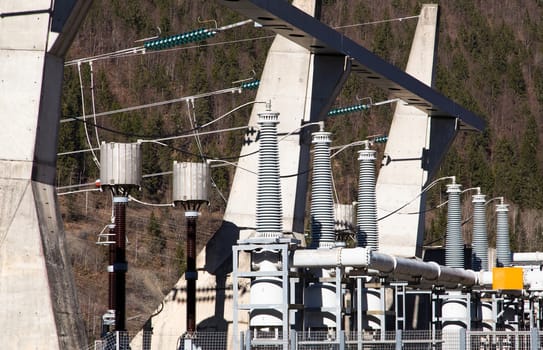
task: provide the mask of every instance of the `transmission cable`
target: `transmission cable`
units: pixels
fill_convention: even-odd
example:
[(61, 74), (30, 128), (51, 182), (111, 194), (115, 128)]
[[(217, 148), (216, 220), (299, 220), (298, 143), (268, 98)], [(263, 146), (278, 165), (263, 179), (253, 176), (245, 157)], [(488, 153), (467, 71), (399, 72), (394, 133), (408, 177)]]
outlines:
[[(77, 64), (79, 80), (81, 96), (82, 111), (84, 118), (86, 113), (85, 110), (84, 92), (82, 79), (81, 68), (81, 64)], [(95, 163), (98, 168), (100, 168), (100, 165), (95, 153), (94, 153), (92, 142), (91, 142), (87, 126), (87, 124), (84, 124), (84, 128), (87, 142), (91, 151), (94, 163)]]
[[(95, 101), (94, 84), (94, 78), (93, 65), (92, 60), (90, 63), (89, 61), (90, 75), (90, 86), (91, 96), (92, 108), (93, 120), (94, 124), (97, 124), (96, 115)], [(98, 129), (95, 125), (95, 134), (97, 142), (97, 145), (100, 146), (100, 141), (98, 131)]]
[[(382, 217), (377, 219), (377, 221), (380, 221), (385, 219), (395, 214), (401, 210), (402, 209), (409, 205), (417, 199), (423, 194), (429, 190), (434, 186), (440, 181), (444, 180), (451, 179), (455, 182), (455, 177), (453, 176), (446, 176), (448, 177), (443, 177), (435, 180), (427, 186), (411, 200), (405, 203), (405, 204), (394, 210)], [(381, 210), (383, 210), (382, 207)]]

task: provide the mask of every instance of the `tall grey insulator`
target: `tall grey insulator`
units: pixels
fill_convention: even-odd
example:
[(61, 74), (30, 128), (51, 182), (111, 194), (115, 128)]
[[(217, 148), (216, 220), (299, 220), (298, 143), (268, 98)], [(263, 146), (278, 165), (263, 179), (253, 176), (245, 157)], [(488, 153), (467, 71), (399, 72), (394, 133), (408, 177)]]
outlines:
[(377, 209), (376, 202), (375, 181), (376, 177), (375, 172), (375, 150), (364, 149), (358, 152), (360, 164), (359, 179), (358, 203), (357, 212), (357, 242), (359, 247), (368, 247), (378, 251), (379, 243), (377, 227)]
[(473, 221), (472, 244), (472, 269), (475, 271), (483, 270), (488, 271), (488, 246), (487, 231), (485, 199), (486, 196), (482, 194), (476, 194), (472, 196), (473, 210)]
[(510, 266), (512, 261), (511, 262), (511, 257), (509, 237), (508, 210), (508, 204), (497, 204), (496, 207), (497, 218), (496, 231), (496, 248), (497, 266)]
[(315, 132), (313, 135), (314, 153), (312, 185), (311, 200), (311, 248), (328, 248), (335, 246), (335, 234), (334, 211), (331, 170), (330, 155), (330, 145), (331, 141), (329, 132)]
[(448, 202), (447, 227), (446, 236), (446, 243), (445, 262), (447, 267), (464, 268), (464, 247), (461, 226), (461, 217), (460, 196), (461, 192), (459, 184), (447, 184)]
[(280, 237), (282, 234), (282, 206), (280, 180), (279, 165), (278, 143), (277, 138), (277, 126), (279, 113), (273, 112), (259, 113), (260, 137), (260, 145), (257, 188), (256, 219), (256, 229), (258, 237)]

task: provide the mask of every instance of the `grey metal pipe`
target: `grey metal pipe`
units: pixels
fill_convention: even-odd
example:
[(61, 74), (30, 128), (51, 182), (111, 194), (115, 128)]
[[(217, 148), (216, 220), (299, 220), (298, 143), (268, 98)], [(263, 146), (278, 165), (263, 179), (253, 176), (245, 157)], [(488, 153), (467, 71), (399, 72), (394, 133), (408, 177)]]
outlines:
[(360, 247), (356, 248), (310, 249), (304, 250), (298, 250), (293, 253), (292, 262), (292, 267), (320, 267), (324, 268), (329, 267), (343, 266), (360, 267), (376, 270), (382, 273), (397, 276), (404, 276), (414, 278), (420, 278), (434, 285), (455, 285), (459, 284), (468, 287), (474, 286), (479, 284), (479, 274), (475, 271), (458, 268), (453, 268), (439, 265), (434, 262), (426, 262), (418, 260), (398, 257), (372, 251), (371, 248), (365, 248)]

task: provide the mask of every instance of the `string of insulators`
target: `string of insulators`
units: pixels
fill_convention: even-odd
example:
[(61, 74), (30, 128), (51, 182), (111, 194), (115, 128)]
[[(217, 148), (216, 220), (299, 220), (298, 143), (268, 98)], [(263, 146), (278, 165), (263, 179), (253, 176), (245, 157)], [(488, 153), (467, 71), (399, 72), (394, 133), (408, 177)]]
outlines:
[(383, 136), (378, 136), (373, 138), (373, 142), (376, 143), (386, 143), (388, 139), (388, 136), (386, 135), (381, 135)]
[(355, 112), (357, 112), (367, 110), (371, 108), (371, 105), (363, 104), (361, 104), (357, 105), (338, 108), (330, 110), (327, 114), (329, 116), (333, 116)]
[(252, 90), (257, 89), (260, 83), (260, 81), (258, 80), (253, 80), (255, 81), (246, 82), (242, 83), (240, 87), (245, 90)]
[(169, 48), (181, 45), (204, 40), (214, 36), (218, 32), (204, 28), (199, 29), (184, 33), (156, 39), (150, 40), (144, 43), (144, 48), (150, 50), (160, 50)]

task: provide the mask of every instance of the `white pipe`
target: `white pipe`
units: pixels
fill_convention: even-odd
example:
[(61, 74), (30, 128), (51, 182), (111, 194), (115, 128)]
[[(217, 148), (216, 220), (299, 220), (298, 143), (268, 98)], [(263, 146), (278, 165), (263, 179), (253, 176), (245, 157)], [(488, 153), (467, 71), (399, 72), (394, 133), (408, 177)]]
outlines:
[(493, 279), (493, 275), (492, 271), (481, 271), (477, 274), (479, 274), (479, 285), (488, 288), (492, 288)]
[(532, 262), (543, 262), (543, 252), (521, 252), (519, 253), (513, 253), (513, 260), (515, 263)]
[(340, 248), (324, 249), (306, 249), (296, 250), (293, 255), (292, 262), (292, 267), (319, 267), (324, 268), (340, 266), (367, 267), (369, 259), (368, 249), (360, 247), (354, 248)]

